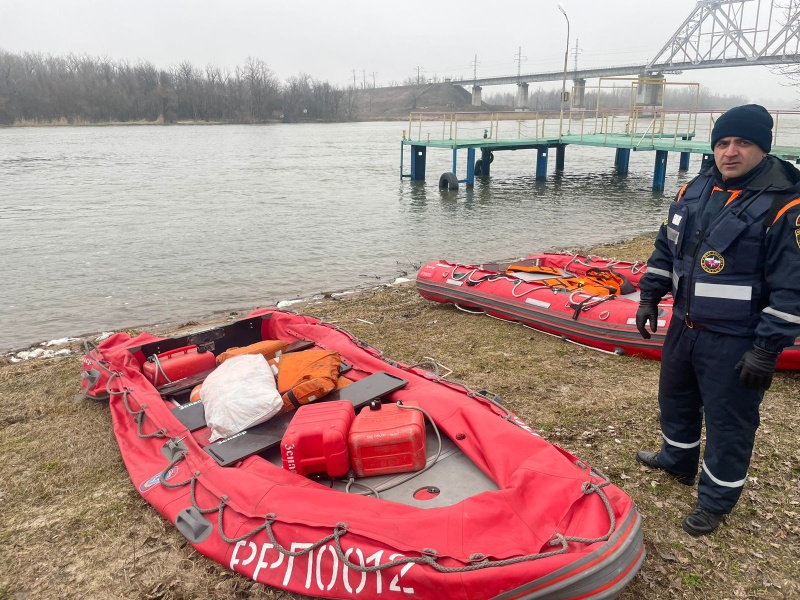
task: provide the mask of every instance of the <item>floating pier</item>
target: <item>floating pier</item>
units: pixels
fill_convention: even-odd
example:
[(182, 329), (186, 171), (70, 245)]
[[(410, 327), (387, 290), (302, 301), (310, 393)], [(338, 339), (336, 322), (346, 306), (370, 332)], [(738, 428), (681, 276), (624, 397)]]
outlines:
[[(614, 167), (619, 174), (628, 174), (631, 152), (654, 152), (653, 191), (664, 191), (669, 153), (680, 153), (679, 170), (688, 170), (691, 154), (711, 155), (710, 134), (714, 122), (724, 111), (635, 110), (573, 111), (562, 118), (558, 112), (541, 112), (519, 111), (496, 113), (474, 112), (412, 112), (401, 143), (400, 176), (413, 180), (424, 180), (426, 176), (426, 161), (428, 148), (446, 149), (452, 151), (452, 170), (439, 175), (439, 188), (457, 189), (460, 182), (472, 187), (476, 177), (488, 177), (497, 153), (506, 150), (536, 150), (535, 175), (537, 179), (547, 179), (550, 149), (555, 149), (555, 171), (560, 172), (567, 168), (567, 145), (579, 145), (616, 149)], [(771, 111), (775, 122), (772, 155), (800, 163), (800, 111)], [(410, 147), (410, 172), (405, 172), (405, 147)], [(466, 163), (459, 169), (459, 153), (466, 149)]]

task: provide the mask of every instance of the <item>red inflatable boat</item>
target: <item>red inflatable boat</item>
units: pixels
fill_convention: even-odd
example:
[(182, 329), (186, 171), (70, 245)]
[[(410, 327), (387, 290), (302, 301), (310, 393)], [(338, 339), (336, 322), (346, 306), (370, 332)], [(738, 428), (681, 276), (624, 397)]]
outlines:
[[(672, 297), (667, 295), (659, 305), (658, 331), (648, 341), (642, 338), (635, 325), (635, 314), (639, 303), (638, 282), (646, 270), (646, 264), (571, 254), (542, 253), (531, 255), (518, 261), (473, 265), (436, 261), (423, 265), (416, 277), (417, 289), (424, 298), (437, 302), (453, 304), (459, 308), (522, 324), (568, 341), (620, 355), (636, 355), (660, 361), (663, 341), (671, 317)], [(800, 339), (792, 347), (784, 350), (779, 357), (778, 370), (800, 369)], [(617, 281), (607, 280), (614, 275)]]
[[(176, 527), (200, 553), (258, 582), (301, 594), (330, 598), (531, 599), (614, 598), (639, 570), (645, 555), (640, 517), (629, 497), (590, 466), (539, 436), (488, 392), (477, 392), (438, 377), (432, 364), (411, 366), (385, 359), (380, 352), (341, 329), (313, 318), (266, 308), (230, 325), (173, 339), (117, 334), (88, 352), (84, 361), (84, 391), (91, 397), (108, 397), (119, 447), (133, 484), (145, 499)], [(196, 372), (156, 388), (143, 367), (149, 362), (192, 354), (221, 353), (266, 340), (282, 340), (290, 350), (298, 344), (339, 354), (345, 380), (327, 397), (210, 444), (201, 402), (187, 401), (192, 387), (215, 369)], [(309, 476), (282, 466), (282, 460), (299, 465), (297, 448), (280, 447), (288, 428), (292, 441), (304, 437), (292, 423), (293, 415), (330, 401), (353, 403), (355, 410), (387, 410), (388, 423), (400, 419), (416, 432), (404, 439), (410, 443), (408, 464), (420, 448), (420, 436), (426, 437), (424, 469), (400, 474), (384, 467), (368, 478)], [(384, 452), (371, 432), (383, 426), (373, 415), (359, 430), (358, 445), (370, 447), (365, 462)], [(422, 420), (397, 417), (403, 405), (424, 410), (426, 433), (420, 433)], [(331, 440), (349, 425), (353, 415), (338, 419)]]

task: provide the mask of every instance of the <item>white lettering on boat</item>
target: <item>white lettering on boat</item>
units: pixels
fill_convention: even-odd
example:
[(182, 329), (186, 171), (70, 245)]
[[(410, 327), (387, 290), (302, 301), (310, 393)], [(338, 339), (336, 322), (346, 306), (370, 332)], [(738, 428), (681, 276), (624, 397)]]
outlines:
[[(233, 550), (229, 566), (233, 571), (237, 565), (246, 566), (253, 565), (252, 579), (257, 581), (262, 570), (283, 569), (282, 585), (287, 586), (294, 576), (305, 577), (304, 585), (307, 590), (331, 591), (339, 582), (350, 594), (360, 594), (368, 587), (377, 594), (385, 594), (383, 578), (389, 574), (387, 570), (357, 571), (351, 574), (351, 569), (340, 561), (333, 544), (326, 544), (301, 556), (287, 556), (276, 550), (272, 543), (266, 542), (259, 544), (244, 540), (238, 542)], [(345, 559), (361, 566), (380, 567), (384, 552), (380, 550), (365, 558), (361, 548), (350, 548), (345, 551)], [(406, 562), (392, 578), (386, 591), (410, 595), (414, 595), (414, 588), (402, 586), (402, 579), (415, 564)], [(290, 551), (295, 552), (310, 548), (313, 544), (294, 542), (290, 546)], [(389, 555), (387, 563), (405, 556), (397, 553)]]
[(295, 446), (294, 444), (286, 444), (284, 447), (285, 451), (284, 456), (285, 456), (288, 468), (289, 471), (296, 473), (296, 467), (294, 450)]
[(524, 430), (530, 433), (535, 436), (542, 437), (533, 430), (530, 426), (525, 423), (514, 414), (513, 419), (514, 423)]

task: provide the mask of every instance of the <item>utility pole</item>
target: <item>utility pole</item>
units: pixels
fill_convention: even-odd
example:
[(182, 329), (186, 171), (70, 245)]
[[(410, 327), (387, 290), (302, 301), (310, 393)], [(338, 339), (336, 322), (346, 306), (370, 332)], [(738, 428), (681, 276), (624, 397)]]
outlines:
[(518, 54), (514, 56), (518, 63), (518, 77), (522, 76), (521, 75), (521, 62), (523, 59), (527, 59), (527, 56), (523, 56), (521, 53), (521, 45), (519, 48)]
[(365, 89), (366, 87), (366, 78), (365, 69), (362, 69), (362, 89)]
[(474, 59), (472, 63), (474, 71), (473, 80), (473, 84), (474, 86), (477, 79), (477, 67), (480, 63), (477, 60), (477, 54), (474, 54)]
[(419, 85), (420, 81), (420, 76), (422, 67), (421, 66), (417, 66), (417, 85)]
[(578, 46), (579, 41), (576, 37), (575, 43), (575, 47), (572, 51), (573, 56), (574, 54), (574, 63), (573, 69), (575, 73), (577, 73), (578, 67), (578, 56), (581, 51)]
[(377, 72), (373, 72), (371, 73), (373, 80), (373, 89), (376, 88), (376, 79)]
[(355, 90), (356, 86), (356, 71), (354, 68), (352, 72), (353, 74), (353, 87)]

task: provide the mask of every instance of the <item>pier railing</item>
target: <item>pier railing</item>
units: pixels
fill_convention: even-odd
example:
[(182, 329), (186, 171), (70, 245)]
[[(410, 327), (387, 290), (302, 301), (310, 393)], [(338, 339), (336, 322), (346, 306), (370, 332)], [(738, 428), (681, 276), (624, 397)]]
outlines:
[[(679, 150), (685, 141), (710, 142), (710, 133), (716, 120), (725, 110), (606, 109), (600, 110), (572, 108), (564, 117), (561, 140), (559, 138), (560, 120), (558, 111), (458, 112), (412, 112), (409, 118), (408, 129), (404, 134), (408, 140), (439, 145), (474, 143), (479, 144), (482, 139), (492, 143), (587, 143), (618, 147), (623, 143), (631, 148), (658, 143), (662, 148), (670, 143)], [(800, 111), (770, 111), (775, 122), (773, 130), (773, 146), (800, 146)]]

